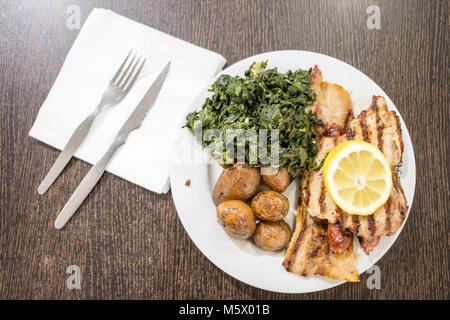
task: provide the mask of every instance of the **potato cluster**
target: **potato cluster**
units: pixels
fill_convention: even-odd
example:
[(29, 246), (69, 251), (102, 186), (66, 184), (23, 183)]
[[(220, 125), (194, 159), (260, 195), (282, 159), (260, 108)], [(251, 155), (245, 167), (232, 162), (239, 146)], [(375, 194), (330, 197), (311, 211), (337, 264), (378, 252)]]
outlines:
[(291, 230), (288, 224), (283, 220), (289, 210), (289, 200), (279, 192), (285, 191), (291, 181), (286, 168), (270, 175), (262, 175), (262, 180), (271, 190), (265, 190), (257, 193), (261, 180), (260, 168), (252, 168), (245, 164), (234, 164), (222, 172), (215, 186), (213, 193), (213, 199), (217, 206), (217, 220), (228, 235), (234, 238), (243, 240), (252, 237), (255, 245), (264, 250), (271, 251), (280, 250), (286, 246), (291, 236)]

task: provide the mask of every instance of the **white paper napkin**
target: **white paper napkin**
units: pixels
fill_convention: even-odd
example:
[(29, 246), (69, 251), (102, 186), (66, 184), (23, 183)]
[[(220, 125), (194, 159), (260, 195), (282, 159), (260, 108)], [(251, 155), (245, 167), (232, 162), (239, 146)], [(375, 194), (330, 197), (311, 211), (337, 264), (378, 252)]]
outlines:
[[(221, 55), (196, 46), (121, 16), (109, 10), (95, 8), (88, 17), (70, 51), (52, 88), (40, 110), (29, 135), (59, 149), (63, 148), (78, 125), (97, 105), (108, 83), (129, 51), (133, 48), (146, 57), (147, 62), (137, 82), (122, 102), (103, 111), (95, 121), (86, 139), (76, 152), (74, 156), (92, 164), (96, 163), (107, 149), (122, 125), (130, 115), (167, 61), (171, 61), (169, 73), (156, 101), (148, 113), (141, 127), (130, 134), (128, 140), (117, 152), (107, 167), (109, 172), (157, 193), (166, 193), (169, 189), (169, 162), (170, 150), (178, 127), (190, 104), (198, 93), (223, 67), (226, 61)], [(42, 179), (50, 168), (42, 167)]]

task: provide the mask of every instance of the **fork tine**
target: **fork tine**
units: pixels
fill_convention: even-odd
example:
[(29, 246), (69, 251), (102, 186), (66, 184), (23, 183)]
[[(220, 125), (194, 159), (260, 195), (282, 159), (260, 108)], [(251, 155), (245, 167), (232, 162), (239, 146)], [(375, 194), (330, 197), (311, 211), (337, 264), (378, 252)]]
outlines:
[[(142, 65), (142, 58), (144, 57), (139, 57), (139, 58), (136, 62), (136, 63), (133, 67), (131, 71), (130, 71), (125, 79), (121, 84), (121, 89), (124, 90), (126, 86), (129, 82), (130, 78), (131, 80), (133, 76), (134, 78), (135, 71), (137, 67), (139, 73), (140, 70), (139, 70), (141, 63)], [(144, 60), (145, 62), (145, 59)]]
[(114, 83), (117, 79), (117, 78), (121, 72), (127, 61), (131, 54), (133, 50), (131, 49), (126, 57), (123, 62), (119, 69), (117, 71), (113, 78), (112, 77), (111, 83)]
[(140, 55), (134, 64), (129, 72), (125, 73), (124, 73), (123, 77), (122, 77), (120, 82), (118, 82), (118, 84), (119, 88), (123, 90), (123, 89), (136, 68), (140, 63), (141, 59), (141, 57)]
[(147, 59), (145, 57), (144, 59), (138, 68), (132, 79), (131, 79), (126, 87), (125, 86), (125, 85), (131, 77), (132, 73), (130, 73), (130, 74), (126, 80), (124, 84), (124, 93), (127, 93), (131, 88), (138, 77)]
[(135, 53), (132, 59), (124, 71), (122, 71), (120, 76), (118, 80), (114, 83), (118, 86), (123, 82), (123, 80), (129, 72), (130, 70), (137, 62), (135, 62), (136, 59), (138, 55), (139, 54)]

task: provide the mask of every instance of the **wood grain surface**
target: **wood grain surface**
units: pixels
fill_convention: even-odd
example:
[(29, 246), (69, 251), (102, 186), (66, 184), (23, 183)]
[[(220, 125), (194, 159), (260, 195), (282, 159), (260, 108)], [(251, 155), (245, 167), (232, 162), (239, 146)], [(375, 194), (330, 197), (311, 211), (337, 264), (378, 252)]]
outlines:
[[(0, 0), (0, 113), (1, 117), (0, 156), (0, 299), (381, 299), (449, 299), (449, 168), (448, 29), (448, 1), (365, 0), (265, 1), (137, 1), (81, 0), (61, 1), (12, 1)], [(417, 165), (417, 182), (414, 203), (405, 227), (392, 248), (377, 264), (381, 269), (381, 289), (368, 290), (366, 283), (368, 275), (363, 273), (361, 283), (347, 283), (325, 291), (309, 294), (280, 294), (253, 288), (225, 274), (204, 257), (187, 235), (176, 213), (171, 194), (158, 195), (106, 173), (67, 228), (61, 231), (53, 227), (53, 219), (91, 166), (74, 159), (45, 197), (37, 194), (37, 187), (59, 152), (29, 137), (28, 133), (40, 107), (47, 95), (79, 30), (66, 28), (67, 8), (71, 5), (79, 5), (83, 22), (94, 7), (103, 7), (190, 42), (222, 54), (231, 64), (251, 55), (271, 50), (294, 49), (314, 51), (338, 58), (356, 67), (381, 86), (398, 107), (408, 127), (414, 146)], [(69, 290), (66, 285), (68, 265), (80, 265), (82, 277), (81, 289)], [(369, 30), (366, 25), (368, 5), (378, 5), (381, 10), (381, 30)]]

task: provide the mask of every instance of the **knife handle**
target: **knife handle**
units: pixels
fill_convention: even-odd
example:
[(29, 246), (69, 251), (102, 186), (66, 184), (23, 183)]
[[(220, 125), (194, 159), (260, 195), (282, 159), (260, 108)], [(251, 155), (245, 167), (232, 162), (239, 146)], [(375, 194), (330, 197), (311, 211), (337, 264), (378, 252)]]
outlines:
[(98, 106), (96, 109), (83, 120), (75, 130), (68, 142), (47, 174), (44, 179), (41, 183), (38, 188), (38, 193), (43, 194), (47, 191), (65, 167), (72, 157), (75, 152), (81, 144), (87, 135), (92, 124), (96, 117), (99, 113), (100, 109)]
[(116, 151), (125, 141), (125, 139), (116, 139), (112, 144), (107, 151), (102, 157), (89, 171), (80, 183), (63, 208), (55, 220), (54, 225), (57, 229), (61, 229), (70, 219), (76, 212), (91, 191), (95, 186), (100, 179), (103, 174), (108, 163)]

